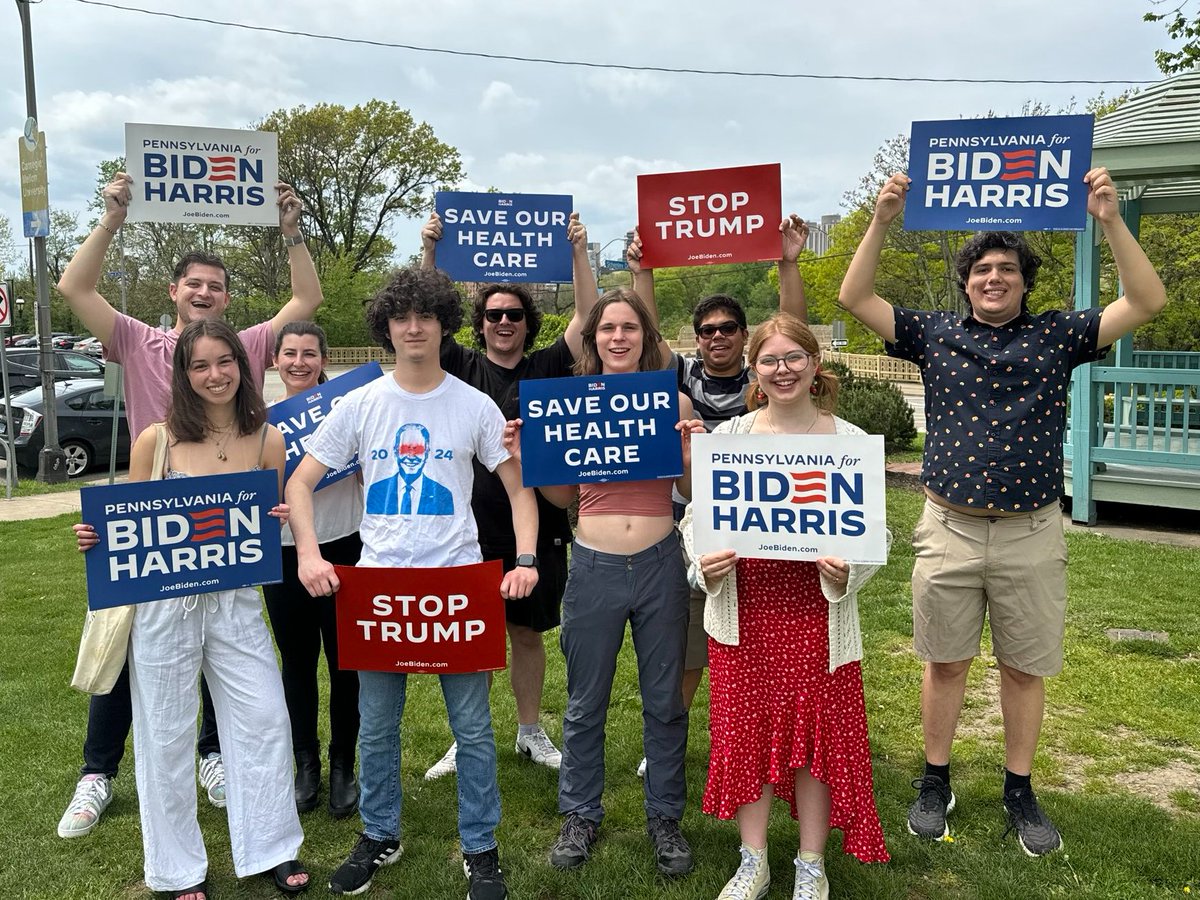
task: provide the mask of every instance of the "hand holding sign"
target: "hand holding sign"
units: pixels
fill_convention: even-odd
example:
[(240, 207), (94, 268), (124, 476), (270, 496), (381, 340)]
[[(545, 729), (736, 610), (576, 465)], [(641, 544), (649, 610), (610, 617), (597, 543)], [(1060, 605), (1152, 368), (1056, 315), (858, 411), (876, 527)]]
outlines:
[(638, 275), (643, 271), (642, 258), (642, 241), (636, 225), (633, 231), (633, 236), (626, 250), (626, 259), (628, 270), (634, 275)]
[(102, 195), (105, 206), (104, 216), (110, 219), (109, 227), (118, 228), (125, 222), (132, 196), (133, 178), (124, 172), (117, 172), (112, 179), (102, 190)]
[(423, 252), (423, 266), (427, 259), (431, 268), (435, 259), (437, 242), (441, 240), (443, 235), (443, 226), (441, 218), (435, 210), (430, 215), (421, 231), (421, 236)]
[(278, 195), (277, 200), (279, 211), (279, 224), (281, 230), (288, 233), (286, 236), (294, 235), (299, 233), (299, 224), (303, 208), (303, 204), (291, 186), (283, 182), (276, 182), (275, 187)]
[(782, 235), (782, 251), (781, 258), (783, 262), (793, 264), (797, 261), (807, 242), (809, 235), (809, 225), (796, 214), (791, 214), (782, 220), (779, 229)]
[(81, 523), (72, 526), (72, 528), (77, 540), (78, 551), (82, 553), (87, 551), (99, 543), (99, 537), (93, 525)]
[(907, 192), (911, 183), (911, 179), (903, 173), (897, 173), (890, 176), (881, 189), (876, 202), (875, 211), (875, 217), (881, 224), (888, 225), (898, 217), (904, 207)]
[(1096, 167), (1086, 173), (1084, 180), (1089, 186), (1087, 205), (1088, 212), (1098, 221), (1103, 224), (1115, 221), (1119, 216), (1119, 209), (1117, 192), (1106, 167)]
[(298, 578), (310, 595), (315, 598), (334, 595), (340, 588), (340, 581), (336, 572), (336, 567), (328, 562), (318, 552), (314, 557), (298, 552)]

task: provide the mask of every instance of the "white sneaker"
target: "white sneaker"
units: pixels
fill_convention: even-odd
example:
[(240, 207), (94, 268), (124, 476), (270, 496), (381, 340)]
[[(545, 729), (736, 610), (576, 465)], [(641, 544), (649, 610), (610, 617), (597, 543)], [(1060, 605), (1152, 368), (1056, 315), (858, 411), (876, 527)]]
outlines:
[(59, 836), (63, 838), (79, 837), (87, 834), (95, 827), (101, 815), (110, 803), (113, 795), (110, 779), (105, 774), (89, 774), (81, 777), (77, 784), (72, 800), (60, 820), (57, 830)]
[(450, 747), (445, 754), (440, 760), (427, 770), (424, 776), (425, 780), (435, 780), (447, 775), (456, 773), (457, 769), (456, 762), (457, 744), (455, 741)]
[(227, 803), (225, 777), (222, 757), (220, 753), (211, 753), (201, 758), (199, 766), (199, 784), (205, 789), (208, 800), (214, 807), (225, 808)]
[(637, 769), (637, 776), (640, 778), (644, 778), (646, 774), (647, 766), (647, 761), (646, 757), (643, 757), (640, 762)]
[(529, 734), (523, 735), (518, 732), (515, 747), (516, 752), (528, 757), (534, 763), (555, 769), (559, 769), (561, 765), (561, 753), (555, 746), (543, 728), (539, 726), (536, 731)]
[(796, 869), (796, 879), (793, 894), (793, 900), (829, 900), (829, 883), (824, 870), (823, 856), (815, 853), (806, 852), (797, 856), (794, 862)]
[(740, 848), (741, 862), (737, 870), (718, 896), (717, 900), (760, 900), (766, 896), (770, 885), (770, 872), (765, 848), (757, 852), (743, 843)]

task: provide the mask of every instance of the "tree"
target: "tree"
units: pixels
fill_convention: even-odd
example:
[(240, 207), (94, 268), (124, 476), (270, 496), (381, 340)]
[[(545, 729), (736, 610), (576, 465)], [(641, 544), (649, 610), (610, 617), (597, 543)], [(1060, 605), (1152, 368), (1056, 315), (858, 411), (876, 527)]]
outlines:
[(310, 242), (320, 270), (325, 254), (347, 258), (354, 272), (379, 268), (391, 257), (394, 247), (388, 235), (390, 224), (399, 217), (414, 217), (429, 209), (431, 191), (455, 186), (464, 177), (458, 150), (438, 140), (428, 124), (415, 122), (410, 113), (393, 103), (373, 100), (351, 109), (329, 103), (272, 112), (256, 127), (278, 133), (281, 178), (292, 185), (305, 205), (312, 227)]
[[(1177, 50), (1159, 50), (1155, 52), (1155, 61), (1164, 75), (1171, 75), (1187, 71), (1200, 66), (1200, 5), (1190, 14), (1187, 10), (1193, 0), (1183, 0), (1174, 8), (1162, 13), (1148, 12), (1144, 14), (1144, 21), (1151, 22), (1165, 21), (1169, 38), (1185, 41)], [(1150, 0), (1153, 6), (1160, 7), (1169, 0)]]

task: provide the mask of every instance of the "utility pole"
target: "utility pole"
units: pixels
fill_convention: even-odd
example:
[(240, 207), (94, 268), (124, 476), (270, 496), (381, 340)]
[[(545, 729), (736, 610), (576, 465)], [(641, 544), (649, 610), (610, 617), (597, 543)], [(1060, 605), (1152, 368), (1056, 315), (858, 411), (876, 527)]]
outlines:
[[(39, 456), (37, 480), (49, 483), (66, 481), (67, 475), (66, 459), (58, 441), (54, 372), (55, 368), (52, 339), (44, 228), (39, 228), (33, 238), (34, 272), (36, 287), (36, 316), (43, 401), (44, 446)], [(27, 148), (35, 147), (37, 142), (44, 140), (36, 125), (37, 115), (29, 0), (15, 0), (22, 27), (24, 70), (28, 118), (23, 139)]]

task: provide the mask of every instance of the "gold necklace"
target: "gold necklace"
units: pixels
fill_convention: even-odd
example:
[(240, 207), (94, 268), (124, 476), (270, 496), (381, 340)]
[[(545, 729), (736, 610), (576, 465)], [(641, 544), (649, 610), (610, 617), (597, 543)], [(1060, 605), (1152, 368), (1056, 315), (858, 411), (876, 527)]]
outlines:
[[(811, 423), (804, 431), (800, 432), (788, 433), (789, 434), (807, 434), (811, 432), (817, 421), (819, 421), (822, 413), (818, 409)], [(768, 409), (767, 413), (768, 421), (768, 426), (772, 434), (778, 435), (773, 422), (773, 417)]]
[(217, 449), (217, 460), (224, 461), (228, 459), (224, 449), (227, 444), (229, 439), (237, 430), (236, 423), (231, 423), (226, 429), (219, 428), (210, 424), (210, 431), (215, 432), (223, 437), (212, 439)]

